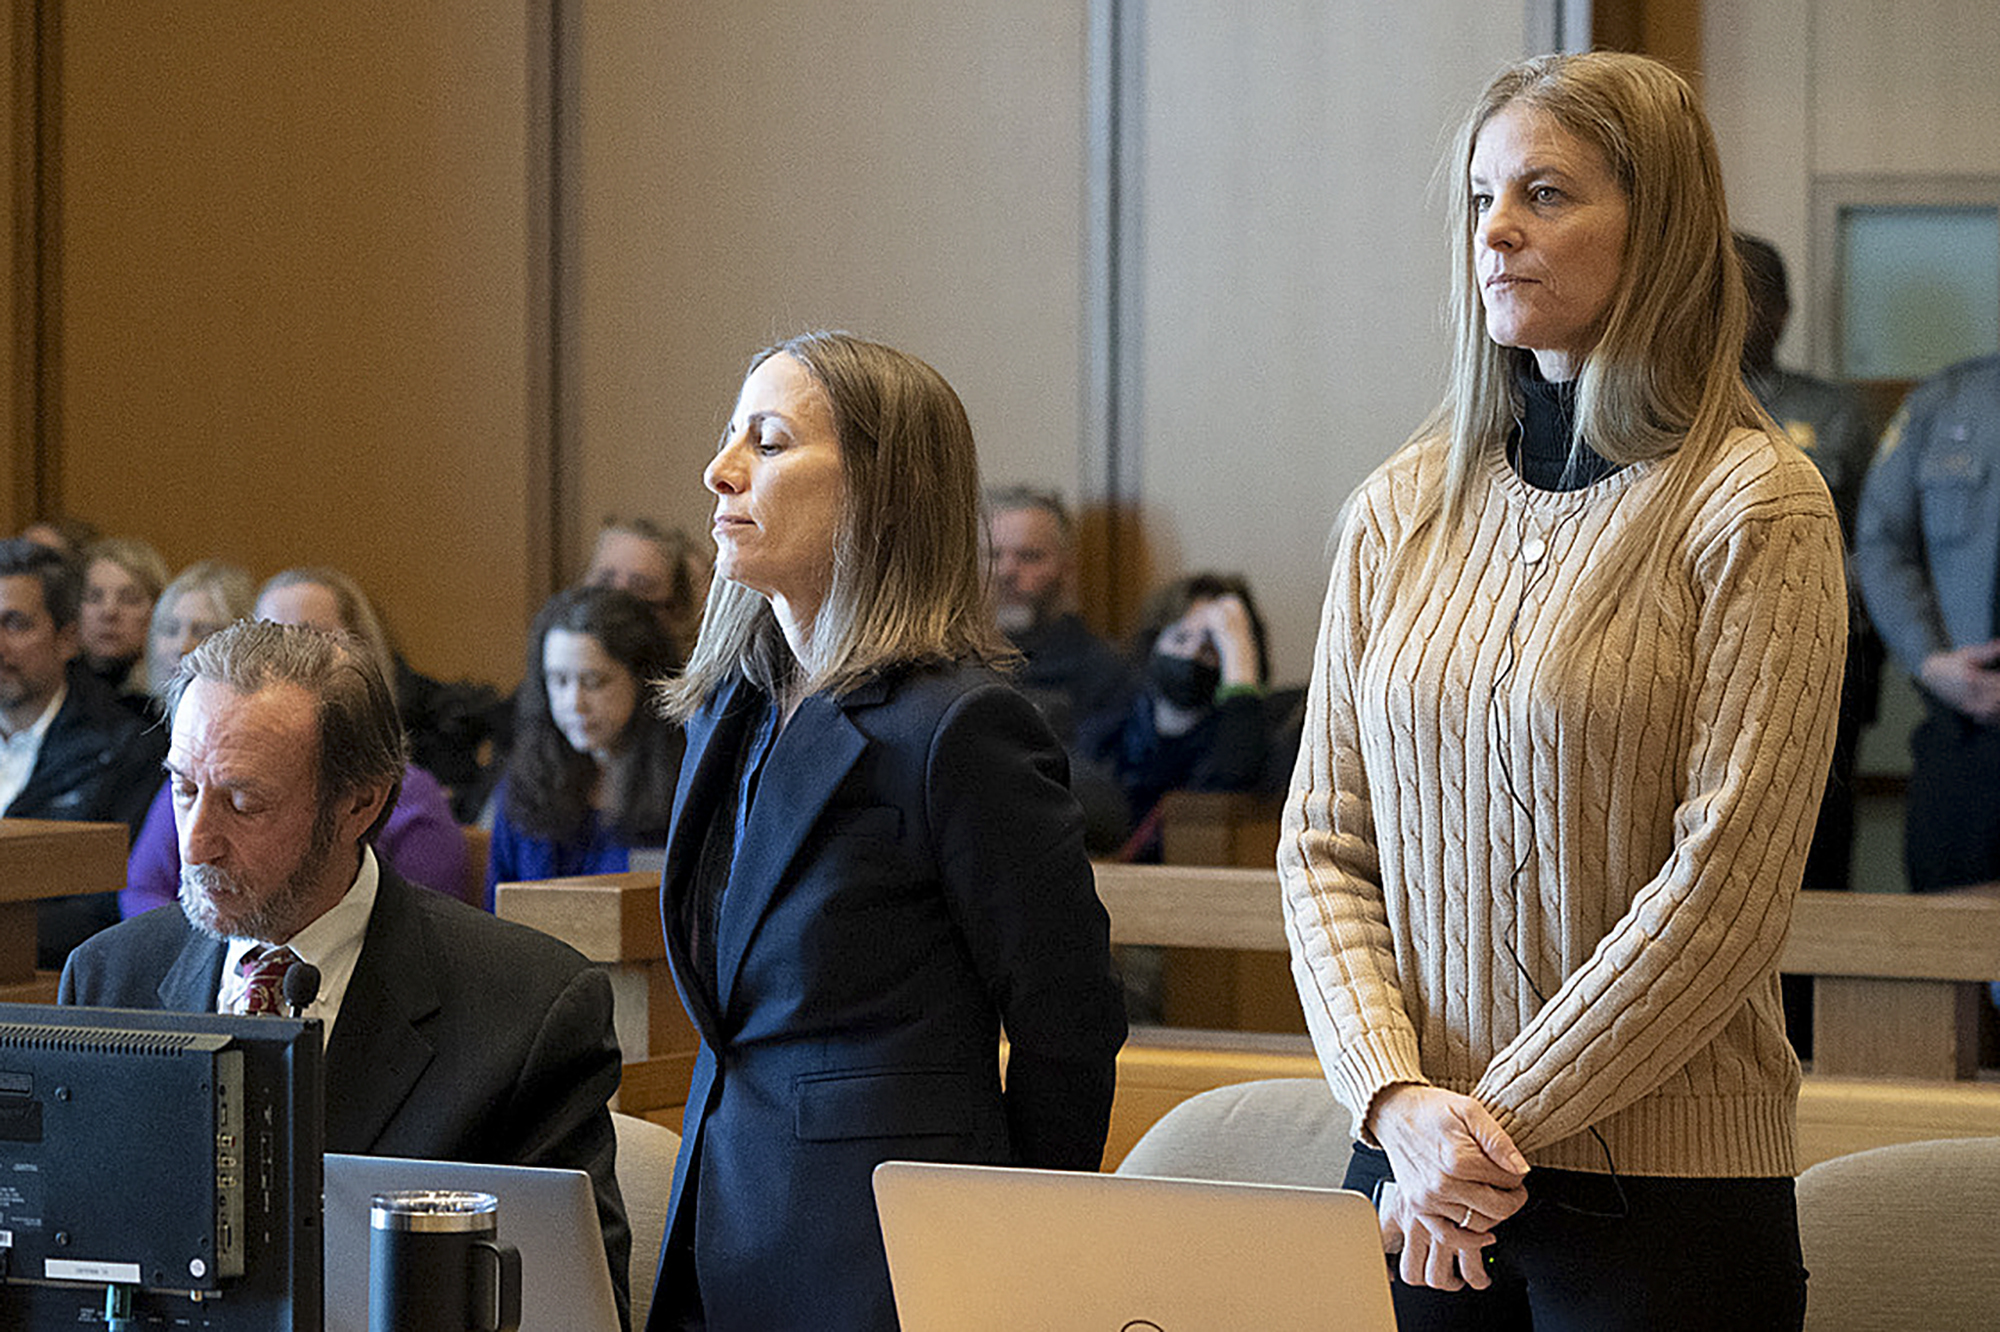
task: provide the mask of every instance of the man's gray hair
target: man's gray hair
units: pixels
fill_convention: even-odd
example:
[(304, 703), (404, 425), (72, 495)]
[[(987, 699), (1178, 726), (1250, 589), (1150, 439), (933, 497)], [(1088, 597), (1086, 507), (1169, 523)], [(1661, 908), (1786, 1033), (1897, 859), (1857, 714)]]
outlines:
[(183, 657), (167, 687), (166, 700), (170, 716), (191, 684), (198, 679), (222, 684), (241, 694), (255, 694), (270, 686), (290, 684), (306, 692), (314, 701), (319, 740), (317, 795), (322, 815), (340, 797), (366, 787), (390, 784), (389, 798), (362, 840), (372, 842), (395, 806), (408, 760), (407, 742), (391, 691), (371, 651), (354, 636), (271, 622), (243, 620), (212, 634)]
[(988, 521), (1000, 513), (1027, 510), (1036, 510), (1049, 514), (1056, 523), (1060, 540), (1067, 551), (1074, 548), (1074, 523), (1071, 515), (1060, 495), (1053, 491), (1024, 485), (989, 488), (985, 497), (985, 508)]

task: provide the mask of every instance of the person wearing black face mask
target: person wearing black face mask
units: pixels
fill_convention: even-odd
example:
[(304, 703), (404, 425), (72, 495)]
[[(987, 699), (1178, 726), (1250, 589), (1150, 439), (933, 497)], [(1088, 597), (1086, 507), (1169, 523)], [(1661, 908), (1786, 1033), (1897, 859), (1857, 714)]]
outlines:
[(1156, 647), (1149, 664), (1149, 680), (1162, 699), (1180, 710), (1203, 710), (1212, 702), (1221, 682), (1221, 671), (1217, 664), (1199, 659), (1182, 658)]
[(1127, 859), (1158, 860), (1156, 821), (1149, 816), (1166, 793), (1173, 790), (1244, 791), (1282, 788), (1292, 755), (1278, 738), (1265, 692), (1269, 678), (1264, 629), (1246, 582), (1235, 576), (1203, 572), (1171, 583), (1149, 599), (1135, 644), (1147, 683), (1098, 756), (1114, 770), (1141, 825), (1124, 852)]

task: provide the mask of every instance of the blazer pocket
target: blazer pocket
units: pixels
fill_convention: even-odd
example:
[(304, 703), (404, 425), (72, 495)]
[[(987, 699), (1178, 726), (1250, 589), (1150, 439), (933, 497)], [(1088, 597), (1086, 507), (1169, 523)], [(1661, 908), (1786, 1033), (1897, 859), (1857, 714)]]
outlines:
[(795, 1085), (795, 1136), (804, 1141), (829, 1141), (861, 1138), (967, 1134), (973, 1130), (973, 1080), (960, 1070), (878, 1070), (800, 1075)]
[(824, 839), (849, 838), (897, 842), (902, 838), (902, 810), (892, 805), (874, 805), (846, 808), (830, 812), (823, 821), (818, 835)]

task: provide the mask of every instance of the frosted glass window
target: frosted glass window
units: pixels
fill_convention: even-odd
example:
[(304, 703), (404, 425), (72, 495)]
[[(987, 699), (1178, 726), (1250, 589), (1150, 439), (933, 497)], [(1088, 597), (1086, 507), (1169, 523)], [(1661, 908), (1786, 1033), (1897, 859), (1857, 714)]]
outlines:
[(1989, 207), (1923, 207), (1849, 206), (1840, 210), (1841, 375), (1859, 379), (1920, 379), (1955, 361), (2000, 350), (2000, 213)]

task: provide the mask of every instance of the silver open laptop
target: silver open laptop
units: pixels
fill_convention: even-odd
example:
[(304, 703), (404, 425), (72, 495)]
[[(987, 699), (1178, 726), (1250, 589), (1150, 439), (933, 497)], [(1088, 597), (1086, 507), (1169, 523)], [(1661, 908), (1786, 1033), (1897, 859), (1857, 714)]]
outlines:
[(1268, 1332), (1394, 1332), (1395, 1324), (1376, 1215), (1367, 1198), (1348, 1191), (990, 1167), (887, 1162), (875, 1168), (874, 1186), (902, 1332), (1018, 1332), (1029, 1328), (1069, 1332), (1197, 1332), (1253, 1328)]
[(522, 1332), (618, 1332), (615, 1302), (589, 1175), (573, 1170), (472, 1164), (414, 1159), (330, 1154), (324, 1157), (325, 1332), (368, 1332), (370, 1201), (375, 1193), (407, 1189), (446, 1189), (488, 1192), (499, 1198), (498, 1238), (520, 1250), (522, 1267)]

